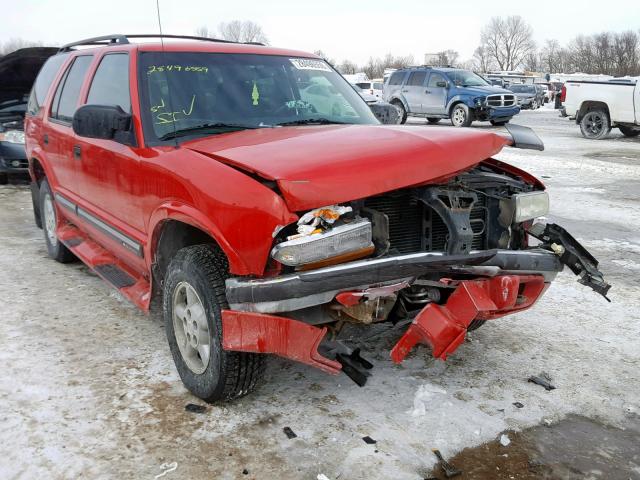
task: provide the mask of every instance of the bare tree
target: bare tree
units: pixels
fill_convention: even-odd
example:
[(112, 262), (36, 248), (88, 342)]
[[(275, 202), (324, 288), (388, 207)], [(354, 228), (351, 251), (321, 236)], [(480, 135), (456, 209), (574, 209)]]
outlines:
[(546, 40), (545, 45), (540, 54), (541, 67), (548, 72), (560, 72), (559, 68), (561, 47), (558, 41), (554, 39), (550, 40)]
[(336, 62), (321, 50), (319, 48), (317, 51), (316, 49), (313, 53), (319, 57), (323, 58), (326, 62), (332, 65)]
[(268, 44), (268, 39), (261, 26), (253, 21), (248, 20), (242, 21), (238, 20), (234, 20), (229, 22), (223, 22), (218, 25), (218, 33), (221, 39), (237, 42), (256, 42)]
[(395, 56), (389, 53), (382, 58), (377, 58), (371, 57), (368, 61), (362, 68), (363, 72), (365, 72), (369, 78), (379, 78), (383, 76), (385, 69), (390, 68), (398, 69), (407, 67), (415, 64), (413, 55), (401, 56)]
[(510, 16), (505, 18), (499, 17), (493, 17), (487, 26), (484, 27), (481, 37), (481, 45), (487, 49), (489, 57), (495, 61), (499, 69), (504, 70), (514, 70), (520, 67), (527, 56), (531, 51), (535, 50), (535, 44), (533, 40), (533, 33), (532, 29), (521, 16)]
[(489, 54), (488, 48), (483, 45), (479, 45), (474, 52), (472, 60), (473, 69), (485, 73), (493, 70), (494, 64), (493, 60)]
[(202, 26), (200, 27), (195, 29), (194, 33), (197, 36), (208, 38), (211, 38), (215, 36), (209, 29), (207, 26)]
[(358, 71), (358, 67), (357, 64), (349, 60), (344, 60), (344, 61), (340, 63), (337, 67), (338, 71), (342, 74), (354, 74)]
[(438, 57), (438, 61), (439, 65), (448, 65), (455, 66), (459, 58), (459, 54), (456, 50), (447, 49), (449, 50), (442, 51), (437, 53)]

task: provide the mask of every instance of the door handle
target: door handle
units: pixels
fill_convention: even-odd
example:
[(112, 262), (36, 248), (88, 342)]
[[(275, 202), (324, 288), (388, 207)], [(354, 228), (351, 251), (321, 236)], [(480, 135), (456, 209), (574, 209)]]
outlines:
[(428, 94), (432, 93), (428, 90), (425, 90), (426, 95), (427, 94)]
[(74, 158), (80, 160), (81, 158), (81, 147), (78, 145), (74, 145), (73, 148), (73, 154)]
[(403, 89), (402, 92), (405, 93), (409, 92), (409, 90), (407, 89)]
[(44, 134), (43, 137), (43, 143), (46, 145), (48, 145), (49, 141), (49, 138), (47, 134)]

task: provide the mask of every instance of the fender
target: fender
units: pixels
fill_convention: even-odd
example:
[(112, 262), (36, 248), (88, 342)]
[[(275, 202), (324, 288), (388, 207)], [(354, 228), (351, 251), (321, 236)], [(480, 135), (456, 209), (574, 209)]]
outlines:
[(397, 100), (398, 101), (403, 104), (402, 105), (406, 112), (410, 112), (408, 104), (404, 99), (403, 97), (399, 96), (393, 96), (389, 101), (389, 103), (391, 103)]
[(251, 270), (238, 252), (231, 246), (217, 226), (209, 218), (194, 207), (180, 202), (172, 201), (168, 201), (155, 209), (150, 218), (148, 231), (153, 232), (151, 237), (144, 247), (145, 256), (149, 270), (154, 260), (154, 253), (159, 239), (162, 223), (167, 220), (176, 220), (190, 225), (203, 231), (213, 238), (220, 247), (227, 257), (231, 273), (238, 275), (246, 275), (252, 272)]
[(458, 94), (450, 98), (447, 104), (446, 111), (447, 114), (450, 114), (452, 108), (455, 103), (459, 103), (461, 102), (468, 106), (469, 108), (473, 109), (474, 107), (473, 103), (469, 101), (472, 99), (469, 95)]

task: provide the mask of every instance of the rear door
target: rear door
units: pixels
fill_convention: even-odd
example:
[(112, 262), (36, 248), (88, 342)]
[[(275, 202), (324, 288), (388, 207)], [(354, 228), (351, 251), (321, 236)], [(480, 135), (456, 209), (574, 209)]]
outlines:
[(425, 89), (426, 71), (422, 70), (423, 71), (415, 71), (410, 74), (402, 90), (402, 92), (408, 105), (410, 113), (423, 113), (423, 103), (425, 95)]
[[(81, 152), (78, 162), (82, 200), (78, 203), (81, 208), (80, 215), (92, 229), (93, 236), (133, 267), (143, 268), (141, 246), (145, 238), (138, 184), (146, 179), (140, 177), (140, 161), (135, 136), (132, 130), (130, 135), (111, 140), (76, 137), (75, 148)], [(131, 61), (128, 52), (105, 53), (100, 60), (88, 88), (85, 105), (98, 105), (119, 106), (125, 113), (131, 113), (130, 76)]]
[(74, 133), (71, 126), (73, 115), (77, 107), (81, 89), (90, 65), (93, 59), (93, 55), (78, 55), (70, 64), (57, 85), (50, 108), (43, 135), (43, 144), (50, 164), (53, 168), (54, 174), (57, 184), (52, 187), (65, 195), (75, 202), (80, 193), (77, 173), (78, 167), (78, 160), (73, 151), (74, 139)]
[(427, 114), (445, 114), (447, 99), (447, 82), (445, 77), (440, 73), (431, 71), (425, 92), (423, 103), (424, 111)]

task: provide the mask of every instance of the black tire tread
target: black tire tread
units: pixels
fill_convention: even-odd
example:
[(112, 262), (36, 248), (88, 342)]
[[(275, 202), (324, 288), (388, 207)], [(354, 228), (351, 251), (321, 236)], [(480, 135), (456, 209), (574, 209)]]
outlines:
[[(228, 401), (242, 397), (254, 390), (263, 376), (266, 364), (266, 355), (243, 352), (225, 351), (222, 356), (221, 375), (224, 379), (224, 386), (221, 392), (202, 399), (208, 402), (221, 400)], [(221, 310), (228, 308), (225, 291), (225, 281), (228, 276), (228, 263), (225, 255), (214, 245), (197, 245), (184, 248), (178, 251), (171, 263), (192, 263), (198, 266), (206, 278), (216, 300), (218, 310), (213, 313), (218, 332), (222, 332), (222, 325)], [(168, 307), (169, 298), (165, 295), (164, 308)]]
[[(53, 259), (60, 263), (70, 263), (76, 261), (76, 256), (58, 239), (56, 248), (55, 249), (51, 246), (47, 237), (46, 228), (43, 228), (45, 242), (49, 256)], [(40, 206), (40, 212), (44, 211), (43, 207), (44, 195), (48, 191), (52, 198), (55, 206), (55, 199), (47, 180), (45, 178), (40, 185), (40, 196), (39, 200)]]

